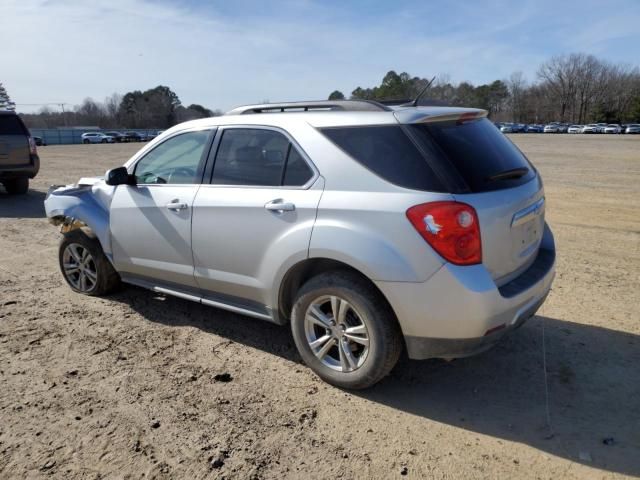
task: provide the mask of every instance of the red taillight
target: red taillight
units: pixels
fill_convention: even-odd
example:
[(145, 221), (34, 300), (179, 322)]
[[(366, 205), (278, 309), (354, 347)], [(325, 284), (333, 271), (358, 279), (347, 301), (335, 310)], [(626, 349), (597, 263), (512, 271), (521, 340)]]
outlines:
[(33, 155), (37, 155), (37, 147), (35, 141), (32, 137), (29, 137), (29, 142), (30, 154)]
[(464, 203), (449, 201), (420, 204), (408, 209), (406, 215), (416, 229), (435, 251), (448, 261), (458, 265), (469, 265), (481, 263), (482, 259), (480, 229), (476, 212), (474, 208)]

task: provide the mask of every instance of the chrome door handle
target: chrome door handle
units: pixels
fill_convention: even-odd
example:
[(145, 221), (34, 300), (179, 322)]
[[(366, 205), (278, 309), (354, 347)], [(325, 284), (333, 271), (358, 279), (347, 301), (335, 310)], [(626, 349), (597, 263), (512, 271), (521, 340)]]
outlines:
[(294, 211), (296, 206), (292, 203), (284, 202), (281, 200), (274, 200), (269, 202), (264, 206), (267, 210), (276, 212), (281, 213), (287, 211)]
[(172, 210), (178, 211), (183, 210), (188, 208), (188, 205), (185, 203), (174, 201), (167, 204), (166, 203), (166, 208)]

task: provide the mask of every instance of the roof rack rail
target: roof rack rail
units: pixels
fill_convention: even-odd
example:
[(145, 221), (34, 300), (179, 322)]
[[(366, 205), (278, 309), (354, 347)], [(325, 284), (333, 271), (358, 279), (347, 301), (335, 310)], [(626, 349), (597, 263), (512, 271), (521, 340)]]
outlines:
[(258, 113), (277, 113), (303, 111), (383, 111), (390, 111), (391, 109), (383, 104), (369, 100), (341, 100), (331, 101), (326, 101), (293, 102), (277, 103), (268, 103), (264, 104), (248, 105), (237, 107), (225, 113), (225, 115), (257, 114)]

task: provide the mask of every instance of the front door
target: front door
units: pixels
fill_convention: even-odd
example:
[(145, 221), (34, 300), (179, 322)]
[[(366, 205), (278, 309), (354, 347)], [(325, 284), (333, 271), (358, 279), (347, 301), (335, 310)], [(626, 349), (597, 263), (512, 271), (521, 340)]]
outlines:
[(197, 130), (177, 134), (164, 141), (139, 159), (134, 167), (136, 186), (122, 185), (117, 187), (110, 209), (110, 226), (112, 237), (113, 258), (116, 269), (124, 275), (143, 280), (188, 287), (195, 287), (191, 246), (191, 221), (193, 201), (200, 184), (210, 138), (211, 130)]

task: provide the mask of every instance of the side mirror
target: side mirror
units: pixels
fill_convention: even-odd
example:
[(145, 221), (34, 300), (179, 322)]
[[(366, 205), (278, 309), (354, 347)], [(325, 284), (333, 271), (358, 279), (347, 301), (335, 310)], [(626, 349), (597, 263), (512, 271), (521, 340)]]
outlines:
[(132, 175), (130, 175), (125, 167), (117, 167), (106, 172), (105, 179), (106, 184), (113, 186), (127, 184), (131, 185), (135, 183)]

